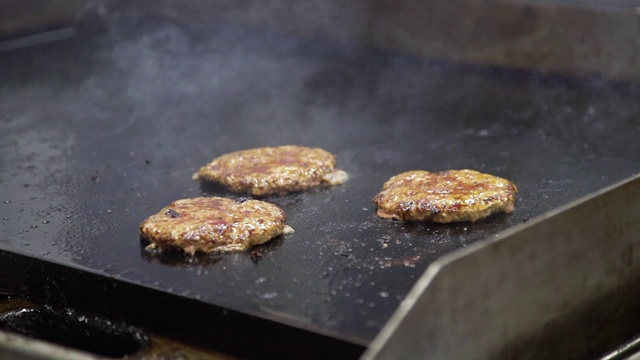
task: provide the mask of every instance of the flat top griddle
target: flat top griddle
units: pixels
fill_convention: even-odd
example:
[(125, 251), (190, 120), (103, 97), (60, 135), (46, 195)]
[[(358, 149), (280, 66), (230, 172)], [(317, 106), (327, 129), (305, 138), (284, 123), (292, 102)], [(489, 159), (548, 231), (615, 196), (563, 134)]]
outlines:
[[(440, 256), (487, 237), (638, 172), (640, 165), (640, 89), (635, 84), (613, 84), (596, 78), (582, 80), (430, 61), (393, 52), (376, 51), (321, 39), (311, 39), (221, 24), (198, 28), (158, 15), (125, 10), (102, 17), (102, 33), (82, 32), (74, 39), (0, 54), (0, 248), (245, 313), (289, 323), (367, 344), (377, 333), (427, 266)], [(244, 253), (188, 258), (177, 256), (149, 256), (138, 234), (138, 223), (176, 199), (199, 196), (238, 196), (215, 186), (201, 185), (190, 178), (198, 168), (220, 154), (240, 149), (291, 144), (321, 147), (337, 154), (339, 167), (351, 175), (344, 186), (316, 188), (303, 193), (265, 198), (283, 208), (295, 233), (256, 248), (261, 258)], [(494, 216), (485, 221), (445, 225), (378, 220), (372, 198), (390, 176), (412, 169), (438, 170), (473, 168), (509, 179), (519, 186), (515, 214)]]

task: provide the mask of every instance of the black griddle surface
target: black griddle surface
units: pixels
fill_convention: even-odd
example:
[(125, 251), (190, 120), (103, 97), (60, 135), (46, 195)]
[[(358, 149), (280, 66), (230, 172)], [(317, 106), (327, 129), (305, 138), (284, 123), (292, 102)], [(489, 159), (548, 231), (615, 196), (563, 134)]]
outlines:
[[(640, 165), (640, 91), (637, 85), (608, 83), (597, 79), (580, 80), (427, 61), (402, 54), (351, 47), (344, 44), (217, 24), (197, 29), (162, 16), (123, 11), (102, 18), (104, 33), (0, 54), (0, 249), (24, 254), (215, 305), (367, 343), (375, 336), (426, 267), (438, 258), (638, 172)], [(251, 257), (248, 252), (208, 257), (148, 256), (138, 235), (138, 223), (176, 199), (212, 195), (235, 196), (219, 188), (203, 186), (191, 180), (192, 173), (215, 157), (235, 149), (292, 144), (321, 147), (337, 154), (339, 166), (350, 174), (350, 181), (343, 186), (317, 188), (303, 193), (265, 199), (282, 206), (295, 233), (257, 248), (262, 257)], [(444, 225), (378, 220), (372, 198), (390, 176), (412, 169), (438, 170), (470, 168), (507, 178), (519, 186), (515, 213), (478, 222)]]

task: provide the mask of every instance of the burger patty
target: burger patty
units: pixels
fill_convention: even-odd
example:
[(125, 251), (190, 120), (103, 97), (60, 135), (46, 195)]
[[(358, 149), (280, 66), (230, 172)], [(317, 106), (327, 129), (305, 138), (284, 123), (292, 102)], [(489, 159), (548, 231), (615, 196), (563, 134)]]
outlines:
[(219, 252), (243, 251), (255, 245), (264, 243), (277, 236), (293, 232), (292, 228), (284, 224), (286, 217), (284, 211), (275, 205), (262, 201), (250, 199), (230, 199), (218, 197), (199, 197), (174, 201), (158, 213), (151, 216), (141, 223), (140, 232), (142, 236), (151, 242), (147, 249), (166, 249), (170, 248), (181, 249), (188, 254)]
[(290, 192), (303, 191), (321, 184), (338, 185), (348, 181), (348, 175), (343, 171), (335, 169), (336, 156), (322, 149), (289, 145), (276, 147), (264, 147), (234, 152), (222, 155), (203, 167), (193, 176), (194, 180), (200, 179), (206, 181), (218, 183), (233, 191), (260, 196), (275, 194), (285, 194)]
[(434, 173), (423, 171), (409, 171), (392, 177), (383, 186), (382, 191), (375, 196), (373, 200), (377, 206), (377, 216), (387, 219), (411, 221), (430, 221), (438, 223), (445, 223), (467, 221), (473, 222), (487, 217), (492, 214), (500, 212), (510, 213), (514, 211), (515, 194), (518, 188), (509, 181), (495, 176), (465, 169), (466, 170), (451, 170)]

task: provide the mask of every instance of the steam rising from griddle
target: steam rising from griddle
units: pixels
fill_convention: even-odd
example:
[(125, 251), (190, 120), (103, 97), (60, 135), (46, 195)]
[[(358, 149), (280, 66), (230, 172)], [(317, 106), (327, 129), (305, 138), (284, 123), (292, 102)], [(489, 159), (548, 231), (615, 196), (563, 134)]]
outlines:
[[(97, 71), (80, 86), (94, 99), (96, 94), (118, 99), (119, 106), (129, 109), (131, 119), (118, 131), (128, 131), (127, 127), (144, 127), (150, 138), (162, 138), (178, 132), (198, 140), (209, 137), (209, 143), (187, 152), (213, 155), (239, 149), (292, 143), (321, 147), (338, 152), (355, 139), (367, 138), (360, 128), (349, 124), (377, 123), (369, 130), (394, 140), (408, 138), (402, 152), (415, 156), (410, 140), (423, 137), (434, 153), (429, 156), (418, 154), (417, 165), (442, 155), (460, 154), (458, 158), (445, 164), (433, 164), (432, 170), (456, 167), (471, 167), (482, 159), (470, 159), (463, 149), (466, 138), (485, 138), (489, 140), (514, 136), (536, 137), (559, 142), (572, 142), (578, 132), (584, 143), (575, 145), (577, 152), (586, 146), (600, 152), (612, 147), (618, 152), (627, 152), (637, 133), (627, 135), (629, 141), (615, 141), (599, 150), (603, 132), (614, 131), (597, 114), (612, 111), (618, 99), (596, 97), (601, 84), (595, 80), (587, 91), (595, 93), (591, 103), (577, 104), (562, 95), (572, 83), (535, 74), (503, 73), (495, 69), (478, 70), (440, 62), (431, 62), (398, 53), (367, 48), (365, 42), (348, 34), (366, 33), (358, 22), (348, 20), (376, 17), (356, 5), (347, 6), (299, 4), (288, 12), (315, 16), (314, 21), (336, 30), (323, 37), (295, 36), (288, 25), (278, 26), (278, 11), (257, 3), (219, 4), (212, 6), (185, 8), (166, 4), (150, 15), (132, 5), (112, 11), (107, 7), (98, 12), (106, 32)], [(511, 88), (487, 89), (486, 76), (513, 77)], [(243, 12), (235, 17), (262, 26), (245, 26), (227, 21), (214, 9)], [(372, 144), (371, 158), (388, 161), (384, 144)], [(233, 149), (218, 147), (216, 137), (234, 137), (239, 145)], [(491, 107), (495, 100), (483, 95), (502, 92), (506, 106)], [(452, 129), (459, 134), (454, 142), (437, 135)], [(451, 81), (451, 71), (468, 71), (470, 76)], [(155, 154), (179, 150), (157, 147)], [(219, 124), (228, 121), (234, 123), (223, 131)], [(192, 119), (202, 119), (197, 126), (186, 125)], [(371, 119), (389, 119), (383, 126)], [(289, 20), (304, 29), (302, 20)], [(325, 134), (319, 144), (317, 134)]]

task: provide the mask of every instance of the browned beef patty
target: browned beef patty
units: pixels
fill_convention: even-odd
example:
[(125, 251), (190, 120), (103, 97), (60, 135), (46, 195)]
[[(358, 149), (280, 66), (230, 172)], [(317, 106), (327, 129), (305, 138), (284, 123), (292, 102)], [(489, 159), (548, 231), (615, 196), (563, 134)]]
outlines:
[(260, 200), (236, 200), (218, 197), (199, 197), (174, 201), (158, 213), (147, 218), (140, 226), (140, 232), (142, 236), (151, 242), (149, 249), (157, 248), (162, 249), (172, 248), (181, 249), (190, 254), (197, 252), (225, 252), (246, 250), (252, 246), (264, 243), (281, 234), (294, 231), (284, 224), (286, 217), (284, 211), (275, 205)]
[(258, 196), (287, 193), (306, 190), (319, 185), (323, 183), (333, 185), (341, 184), (347, 181), (348, 177), (344, 171), (335, 169), (336, 156), (322, 149), (290, 145), (275, 147), (265, 147), (233, 152), (221, 156), (201, 168), (192, 178), (218, 183), (235, 192), (247, 193)]
[(382, 191), (375, 196), (373, 200), (377, 205), (377, 215), (382, 218), (410, 221), (430, 221), (440, 223), (445, 223), (467, 221), (473, 222), (499, 212), (510, 213), (514, 211), (515, 195), (517, 191), (517, 187), (509, 181), (495, 176), (465, 169), (466, 170), (452, 170), (435, 173), (424, 171), (411, 171), (399, 174), (389, 179), (383, 186)]

